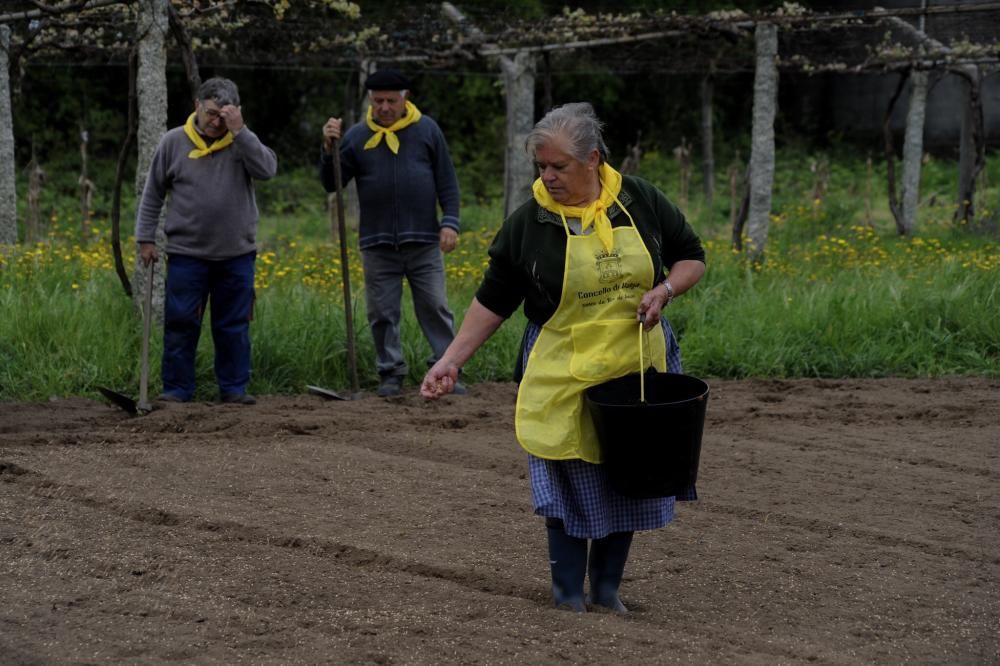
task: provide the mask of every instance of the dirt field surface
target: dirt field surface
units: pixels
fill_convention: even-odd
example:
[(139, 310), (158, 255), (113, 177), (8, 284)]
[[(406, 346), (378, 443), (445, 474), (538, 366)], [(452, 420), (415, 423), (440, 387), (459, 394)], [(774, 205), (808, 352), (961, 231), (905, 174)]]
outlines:
[(101, 402), (82, 399), (0, 404), (0, 664), (116, 664), (183, 662), (206, 664), (500, 664), (612, 663), (867, 664), (875, 663), (1000, 664), (1000, 380), (964, 379), (712, 382), (699, 482), (700, 501), (679, 505), (673, 525), (637, 535), (622, 592), (629, 614), (575, 614), (551, 609), (544, 523), (532, 513), (526, 458), (512, 434), (514, 385), (475, 384), (468, 395), (426, 404), (411, 387), (399, 398), (328, 402), (316, 397), (264, 397), (253, 407), (208, 404), (160, 405), (149, 415), (134, 418)]

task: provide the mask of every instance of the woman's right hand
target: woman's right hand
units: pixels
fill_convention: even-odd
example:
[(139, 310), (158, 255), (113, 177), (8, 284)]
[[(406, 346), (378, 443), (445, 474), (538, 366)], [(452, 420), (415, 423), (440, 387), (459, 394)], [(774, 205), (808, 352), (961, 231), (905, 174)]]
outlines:
[(505, 319), (485, 307), (474, 297), (464, 317), (458, 333), (440, 358), (426, 374), (420, 388), (421, 395), (427, 399), (435, 399), (452, 392), (458, 380), (460, 367), (465, 364), (474, 353), (499, 327)]
[(455, 384), (458, 380), (458, 368), (442, 358), (426, 373), (420, 388), (420, 395), (426, 399), (432, 400), (453, 392)]

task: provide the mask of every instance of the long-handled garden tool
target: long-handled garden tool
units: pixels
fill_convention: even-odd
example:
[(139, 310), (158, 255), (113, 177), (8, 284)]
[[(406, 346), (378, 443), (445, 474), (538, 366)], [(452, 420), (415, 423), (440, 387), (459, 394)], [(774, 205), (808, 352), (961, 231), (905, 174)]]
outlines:
[(146, 271), (146, 287), (143, 311), (143, 332), (141, 358), (140, 393), (138, 402), (123, 394), (101, 386), (97, 387), (101, 394), (110, 401), (132, 415), (141, 415), (153, 411), (148, 398), (149, 355), (154, 267), (154, 262), (150, 261)]
[[(345, 220), (339, 147), (340, 143), (338, 138), (333, 144), (335, 191), (336, 207), (342, 271), (343, 295), (345, 314), (345, 322), (348, 364), (351, 379), (352, 397), (358, 396), (359, 390), (359, 383), (357, 369), (349, 271), (346, 227)], [(307, 390), (312, 394), (335, 400), (346, 400), (350, 398), (335, 391), (317, 386), (307, 385)]]

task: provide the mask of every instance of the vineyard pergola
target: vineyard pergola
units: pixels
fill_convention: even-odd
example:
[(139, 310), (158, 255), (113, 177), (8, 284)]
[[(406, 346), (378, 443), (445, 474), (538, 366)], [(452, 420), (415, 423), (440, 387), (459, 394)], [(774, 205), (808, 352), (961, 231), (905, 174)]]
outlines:
[[(748, 165), (743, 210), (734, 224), (734, 243), (758, 261), (766, 249), (774, 165), (774, 130), (779, 73), (897, 73), (899, 82), (884, 119), (889, 201), (900, 234), (915, 230), (926, 99), (930, 76), (945, 71), (959, 76), (965, 86), (956, 217), (972, 219), (977, 177), (984, 165), (986, 141), (981, 93), (982, 78), (1000, 65), (1000, 2), (970, 1), (902, 9), (815, 13), (791, 2), (772, 12), (751, 15), (737, 10), (689, 16), (666, 12), (597, 15), (578, 10), (536, 19), (522, 19), (448, 3), (402, 7), (370, 16), (344, 0), (51, 0), (21, 0), (6, 3), (0, 26), (0, 245), (16, 242), (13, 135), (10, 96), (26, 63), (71, 57), (79, 61), (134, 63), (136, 110), (135, 132), (139, 156), (135, 185), (140, 190), (153, 148), (166, 127), (165, 67), (169, 58), (183, 61), (192, 86), (198, 81), (198, 64), (275, 67), (338, 66), (357, 70), (360, 79), (376, 64), (417, 64), (427, 70), (458, 70), (500, 74), (506, 98), (505, 213), (528, 197), (534, 172), (520, 147), (534, 120), (536, 81), (574, 68), (574, 55), (585, 50), (616, 73), (695, 74), (701, 77), (701, 147), (706, 197), (711, 198), (714, 166), (712, 136), (713, 80), (736, 73), (753, 72), (752, 150)], [(910, 90), (903, 150), (901, 194), (897, 195), (893, 140), (888, 118), (905, 88)]]

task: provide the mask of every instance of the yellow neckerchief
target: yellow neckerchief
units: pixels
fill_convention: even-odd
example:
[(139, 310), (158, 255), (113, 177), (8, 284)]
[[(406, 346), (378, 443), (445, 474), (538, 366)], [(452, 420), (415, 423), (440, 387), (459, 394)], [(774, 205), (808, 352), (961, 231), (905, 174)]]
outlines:
[(218, 140), (209, 147), (198, 132), (195, 126), (196, 113), (192, 113), (189, 117), (184, 127), (185, 133), (196, 147), (195, 149), (190, 151), (188, 155), (189, 159), (198, 159), (216, 152), (223, 150), (233, 143), (234, 137), (231, 131), (227, 131), (224, 137)]
[(366, 119), (367, 126), (375, 133), (364, 145), (365, 150), (373, 149), (378, 146), (384, 136), (388, 147), (394, 154), (398, 154), (400, 142), (395, 133), (419, 121), (422, 115), (418, 108), (408, 99), (405, 103), (405, 115), (389, 127), (378, 125), (373, 119), (372, 107), (369, 106)]
[(601, 185), (600, 197), (585, 207), (564, 206), (553, 199), (539, 177), (534, 181), (532, 189), (536, 202), (545, 209), (560, 215), (564, 223), (567, 217), (580, 219), (582, 230), (586, 230), (593, 224), (594, 230), (605, 249), (610, 251), (613, 244), (612, 225), (607, 213), (611, 205), (617, 202), (635, 226), (634, 221), (626, 209), (617, 198), (621, 189), (622, 175), (606, 162), (600, 165), (598, 173)]

